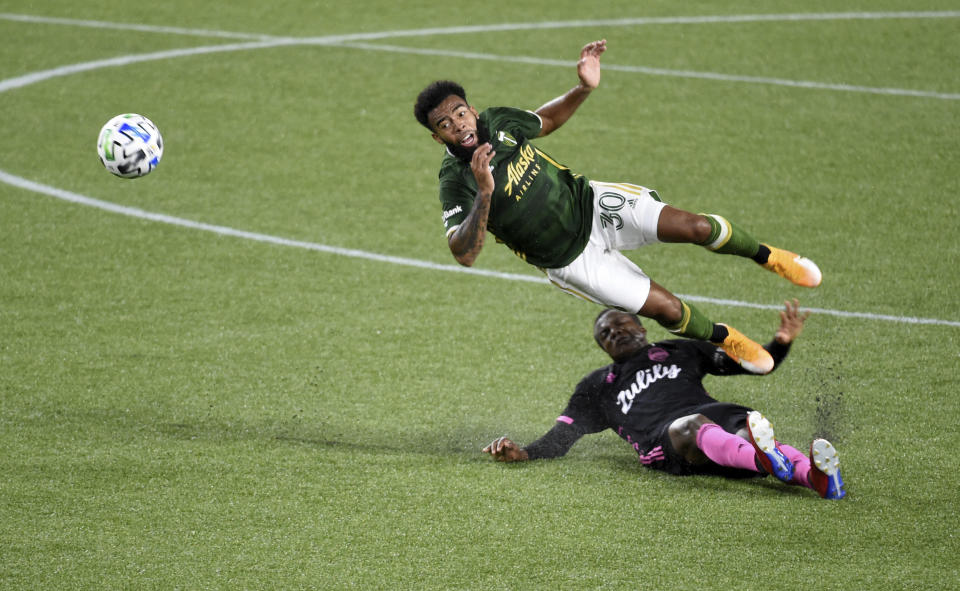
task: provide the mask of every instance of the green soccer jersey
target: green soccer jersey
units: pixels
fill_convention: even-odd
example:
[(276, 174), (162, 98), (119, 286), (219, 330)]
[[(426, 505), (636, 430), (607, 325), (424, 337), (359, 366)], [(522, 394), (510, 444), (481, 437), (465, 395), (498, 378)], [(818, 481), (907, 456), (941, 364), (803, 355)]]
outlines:
[[(502, 241), (528, 263), (544, 268), (565, 267), (581, 253), (589, 238), (592, 221), (592, 191), (585, 177), (573, 173), (530, 143), (529, 138), (537, 138), (541, 129), (541, 118), (531, 112), (507, 107), (485, 109), (479, 116), (479, 125), (489, 130), (491, 144), (496, 153), (492, 162), (495, 187), (491, 200), (488, 228), (498, 241)], [(448, 153), (442, 163), (439, 178), (444, 223), (448, 233), (462, 223), (471, 210), (477, 191), (477, 184), (469, 164)]]

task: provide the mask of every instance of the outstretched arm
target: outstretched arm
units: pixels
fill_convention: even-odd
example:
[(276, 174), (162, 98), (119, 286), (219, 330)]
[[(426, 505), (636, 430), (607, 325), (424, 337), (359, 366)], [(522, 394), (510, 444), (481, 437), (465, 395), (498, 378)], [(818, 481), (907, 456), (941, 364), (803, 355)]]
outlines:
[(600, 78), (600, 57), (606, 49), (606, 39), (592, 42), (583, 47), (577, 67), (579, 84), (568, 92), (543, 105), (535, 111), (542, 121), (541, 137), (548, 135), (560, 127), (568, 120), (587, 97), (599, 84)]
[(469, 267), (473, 265), (483, 246), (488, 220), (492, 193), (494, 189), (494, 180), (489, 165), (496, 153), (488, 143), (484, 143), (475, 149), (471, 162), (471, 168), (478, 185), (477, 193), (471, 210), (467, 217), (448, 238), (448, 245), (454, 257), (461, 265)]

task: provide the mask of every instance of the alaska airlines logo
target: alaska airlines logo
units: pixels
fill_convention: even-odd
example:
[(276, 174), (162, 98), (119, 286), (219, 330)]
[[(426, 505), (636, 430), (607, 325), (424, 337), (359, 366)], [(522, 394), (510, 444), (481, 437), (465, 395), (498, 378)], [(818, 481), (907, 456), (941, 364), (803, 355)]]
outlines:
[(662, 364), (657, 364), (650, 368), (638, 371), (635, 380), (630, 386), (630, 388), (620, 391), (618, 395), (617, 400), (623, 414), (627, 414), (632, 406), (635, 397), (644, 391), (652, 384), (662, 379), (676, 379), (682, 370), (675, 364), (665, 368)]
[[(540, 171), (541, 167), (540, 163), (536, 160), (535, 151), (532, 145), (528, 143), (519, 149), (514, 160), (507, 164), (507, 183), (504, 189), (507, 195), (514, 197), (518, 201), (522, 198), (524, 193), (530, 186)], [(513, 193), (516, 188), (518, 190), (516, 194)]]

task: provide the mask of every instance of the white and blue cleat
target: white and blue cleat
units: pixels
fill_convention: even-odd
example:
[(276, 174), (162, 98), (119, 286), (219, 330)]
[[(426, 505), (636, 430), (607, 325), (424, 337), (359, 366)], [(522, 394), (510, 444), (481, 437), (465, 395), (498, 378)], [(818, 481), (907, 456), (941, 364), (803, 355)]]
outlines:
[(839, 469), (839, 456), (833, 445), (825, 439), (816, 439), (811, 443), (810, 454), (811, 468), (809, 474), (809, 480), (811, 485), (822, 498), (836, 500), (843, 498), (846, 493)]
[(786, 456), (779, 447), (774, 435), (772, 424), (758, 411), (750, 411), (747, 416), (747, 426), (751, 442), (756, 452), (759, 463), (767, 472), (784, 482), (789, 482), (794, 476), (794, 465)]

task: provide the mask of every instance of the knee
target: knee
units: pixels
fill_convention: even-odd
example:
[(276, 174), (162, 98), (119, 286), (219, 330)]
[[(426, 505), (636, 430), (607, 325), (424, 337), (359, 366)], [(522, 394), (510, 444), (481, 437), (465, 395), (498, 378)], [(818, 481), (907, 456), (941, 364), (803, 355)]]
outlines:
[(670, 443), (677, 453), (690, 463), (697, 465), (706, 463), (709, 459), (697, 445), (697, 435), (702, 425), (713, 422), (703, 414), (696, 414), (679, 418), (672, 423), (668, 429), (669, 433)]
[(658, 223), (658, 238), (664, 242), (683, 242), (701, 244), (707, 242), (712, 234), (712, 224), (704, 215), (700, 215), (668, 206), (666, 206), (661, 213)]
[(713, 230), (711, 223), (708, 221), (705, 215), (696, 215), (690, 224), (691, 242), (698, 244), (704, 244), (709, 240), (712, 234)]
[(660, 222), (658, 226), (658, 237), (664, 242), (691, 242), (695, 244), (705, 244), (713, 233), (713, 227), (706, 215), (693, 213), (679, 209), (671, 208), (660, 214)]
[(708, 417), (702, 414), (695, 414), (676, 419), (671, 425), (669, 430), (672, 439), (687, 444), (695, 445), (697, 434), (703, 425), (714, 423)]

